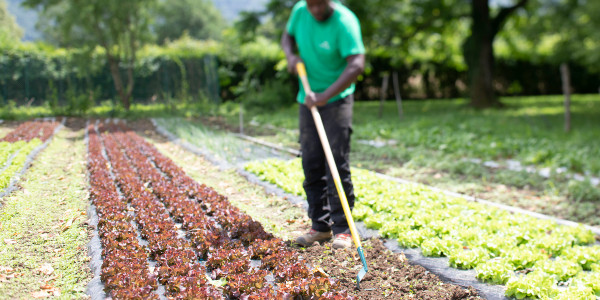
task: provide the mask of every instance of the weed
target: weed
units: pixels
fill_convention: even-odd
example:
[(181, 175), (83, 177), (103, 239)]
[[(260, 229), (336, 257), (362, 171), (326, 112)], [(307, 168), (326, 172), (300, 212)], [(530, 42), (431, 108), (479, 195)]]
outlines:
[(581, 181), (575, 180), (570, 180), (567, 185), (568, 197), (572, 200), (579, 201), (600, 202), (600, 188), (594, 185), (588, 180)]

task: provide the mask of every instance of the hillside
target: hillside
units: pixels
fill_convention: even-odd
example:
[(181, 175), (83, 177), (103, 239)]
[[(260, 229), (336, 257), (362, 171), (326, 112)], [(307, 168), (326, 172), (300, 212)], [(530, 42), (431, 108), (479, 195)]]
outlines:
[[(18, 24), (24, 31), (23, 41), (33, 41), (41, 38), (40, 33), (36, 30), (35, 26), (38, 17), (36, 11), (21, 7), (22, 0), (6, 0), (8, 9), (15, 17)], [(268, 1), (269, 0), (212, 0), (217, 8), (218, 8), (229, 23), (233, 23), (233, 22), (241, 11), (247, 11), (262, 10)]]

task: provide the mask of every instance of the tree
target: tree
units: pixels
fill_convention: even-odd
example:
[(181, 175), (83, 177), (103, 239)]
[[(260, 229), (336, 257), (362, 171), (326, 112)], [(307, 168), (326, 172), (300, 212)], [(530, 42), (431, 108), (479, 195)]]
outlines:
[(212, 1), (206, 0), (161, 0), (158, 4), (156, 23), (154, 27), (158, 40), (161, 44), (167, 40), (174, 40), (180, 38), (185, 31), (190, 37), (201, 40), (208, 39), (220, 40), (221, 32), (226, 26), (224, 18), (214, 5)]
[(585, 66), (593, 72), (600, 72), (600, 44), (594, 41), (600, 40), (600, 34), (598, 30), (600, 23), (598, 16), (600, 12), (600, 1), (565, 0), (538, 2), (529, 16), (525, 19), (526, 23), (521, 33), (537, 45), (542, 45), (540, 51), (547, 53), (544, 58), (549, 63), (556, 66), (557, 74), (563, 82), (563, 90), (565, 98), (565, 123), (564, 128), (567, 132), (571, 130), (570, 94), (572, 88), (570, 67), (574, 65)]
[(491, 16), (490, 8), (488, 0), (472, 0), (471, 13), (471, 34), (465, 41), (463, 45), (463, 54), (468, 67), (471, 95), (471, 105), (478, 108), (498, 107), (502, 105), (494, 93), (493, 81), (494, 57), (493, 43), (496, 36), (506, 22), (507, 18), (517, 10), (526, 4), (529, 0), (521, 0), (509, 7), (501, 7), (495, 17)]
[[(396, 1), (374, 0), (347, 0), (348, 5), (359, 17), (361, 21), (365, 40), (369, 47), (382, 47), (392, 51), (392, 61), (399, 59), (404, 60), (410, 59), (412, 49), (433, 46), (440, 50), (438, 60), (453, 60), (446, 46), (452, 43), (443, 37), (432, 44), (432, 38), (438, 35), (449, 36), (462, 40), (462, 55), (468, 69), (471, 106), (481, 108), (501, 106), (499, 99), (495, 96), (493, 86), (494, 52), (493, 45), (495, 37), (502, 29), (508, 17), (520, 8), (524, 7), (528, 0), (515, 0), (511, 6), (505, 7), (490, 7), (489, 0), (473, 0), (469, 1), (457, 0), (408, 0)], [(460, 23), (466, 21), (470, 23), (470, 31), (463, 36)]]
[(5, 0), (0, 0), (0, 45), (11, 42), (12, 43), (21, 39), (23, 32), (16, 22), (14, 17), (8, 12)]
[[(44, 11), (49, 11), (58, 7), (62, 8), (50, 15), (52, 23), (58, 27), (63, 35), (65, 45), (73, 47), (80, 47), (92, 50), (99, 45), (105, 52), (115, 87), (125, 109), (128, 110), (130, 106), (130, 100), (134, 85), (133, 69), (135, 64), (137, 51), (145, 42), (151, 40), (150, 27), (152, 11), (155, 7), (155, 0), (129, 0), (125, 1), (115, 0), (25, 0), (24, 5), (31, 7), (39, 7)], [(125, 68), (127, 81), (123, 80), (120, 66)]]
[(298, 0), (269, 0), (263, 10), (252, 11), (250, 12), (245, 11), (240, 13), (239, 19), (235, 22), (234, 26), (238, 33), (242, 42), (246, 42), (254, 40), (257, 35), (265, 36), (269, 39), (279, 41), (284, 30), (291, 12), (292, 8)]
[(264, 12), (250, 12), (242, 11), (240, 15), (239, 19), (235, 22), (234, 27), (238, 33), (241, 41), (243, 43), (251, 41), (255, 39), (257, 31), (261, 25), (261, 21), (260, 19), (264, 14)]

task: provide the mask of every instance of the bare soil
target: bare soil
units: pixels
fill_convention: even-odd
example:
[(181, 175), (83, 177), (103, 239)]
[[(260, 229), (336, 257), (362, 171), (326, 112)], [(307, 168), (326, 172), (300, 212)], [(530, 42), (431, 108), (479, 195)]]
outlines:
[(394, 253), (385, 247), (380, 239), (375, 238), (364, 242), (363, 246), (368, 266), (368, 272), (360, 283), (360, 289), (357, 289), (356, 276), (363, 267), (358, 257), (356, 249), (350, 249), (332, 250), (330, 241), (321, 245), (317, 244), (307, 248), (298, 249), (312, 265), (319, 266), (332, 277), (337, 279), (343, 288), (353, 293), (359, 299), (437, 299), (441, 300), (476, 299), (482, 299), (476, 290), (471, 287), (462, 287), (457, 285), (445, 283), (421, 266), (411, 265), (404, 255)]

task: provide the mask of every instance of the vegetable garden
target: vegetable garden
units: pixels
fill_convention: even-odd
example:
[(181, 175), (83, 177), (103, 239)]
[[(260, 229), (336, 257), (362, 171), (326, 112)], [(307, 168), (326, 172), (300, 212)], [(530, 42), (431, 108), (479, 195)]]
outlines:
[[(220, 191), (200, 183), (208, 176), (217, 176), (226, 182), (231, 175), (209, 175), (244, 164), (243, 168), (264, 182), (273, 183), (286, 192), (290, 199), (303, 196), (301, 167), (298, 159), (284, 160), (285, 156), (238, 139), (225, 132), (218, 133), (206, 128), (202, 131), (166, 120), (156, 120), (158, 131), (164, 133), (163, 124), (170, 130), (186, 128), (175, 133), (198, 147), (219, 160), (229, 160), (229, 165), (215, 166), (213, 171), (192, 177), (188, 173), (189, 167), (168, 153), (179, 150), (178, 156), (197, 156), (175, 145), (164, 148), (165, 141), (152, 125), (126, 125), (124, 121), (105, 120), (91, 121), (79, 127), (86, 132), (90, 208), (89, 217), (98, 221), (86, 223), (99, 239), (97, 247), (102, 253), (91, 258), (90, 267), (96, 278), (86, 293), (94, 299), (112, 298), (185, 299), (201, 298), (226, 299), (361, 299), (421, 297), (425, 299), (479, 299), (475, 290), (445, 283), (419, 266), (411, 266), (405, 256), (386, 249), (393, 243), (408, 251), (414, 248), (426, 257), (446, 257), (445, 264), (456, 269), (472, 269), (474, 280), (500, 286), (502, 293), (511, 298), (596, 299), (600, 292), (600, 250), (595, 234), (587, 227), (558, 225), (554, 220), (540, 220), (457, 198), (423, 185), (398, 182), (365, 169), (352, 169), (357, 200), (353, 216), (387, 242), (377, 239), (365, 241), (369, 271), (362, 290), (356, 290), (352, 278), (360, 264), (353, 251), (332, 251), (327, 243), (305, 249), (292, 245), (272, 232), (305, 230), (306, 222), (294, 217), (265, 227), (261, 223), (285, 209), (297, 210), (302, 216), (302, 209), (284, 200), (278, 205), (257, 210), (239, 208), (227, 199), (233, 190)], [(63, 124), (54, 120), (23, 122), (3, 137), (3, 147), (12, 151), (4, 165), (12, 166), (20, 153), (31, 154), (33, 148), (45, 145)], [(0, 286), (11, 282), (13, 266), (0, 268)], [(250, 206), (258, 205), (267, 195), (246, 199)], [(71, 218), (60, 227), (66, 230), (75, 222)], [(61, 294), (54, 288), (45, 290), (49, 296)], [(2, 226), (11, 226), (3, 216)], [(276, 159), (265, 159), (270, 151)], [(4, 244), (14, 243), (5, 237)], [(489, 300), (497, 298), (484, 293)], [(68, 131), (78, 127), (70, 124)]]
[(284, 31), (296, 0), (255, 0), (242, 3), (253, 11), (236, 11), (237, 19), (227, 19), (217, 10), (236, 1), (0, 0), (0, 247), (0, 299), (287, 299), (435, 299), (452, 300), (569, 299), (600, 300), (600, 105), (599, 90), (600, 58), (600, 1), (483, 0), (407, 1), (341, 0), (360, 20), (361, 43), (365, 44), (365, 65), (357, 72), (350, 158), (356, 198), (353, 214), (362, 238), (369, 271), (357, 287), (356, 276), (362, 264), (354, 249), (332, 249), (331, 240), (302, 248), (290, 241), (310, 229), (300, 161), (296, 75), (286, 71), (290, 61)]

